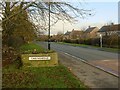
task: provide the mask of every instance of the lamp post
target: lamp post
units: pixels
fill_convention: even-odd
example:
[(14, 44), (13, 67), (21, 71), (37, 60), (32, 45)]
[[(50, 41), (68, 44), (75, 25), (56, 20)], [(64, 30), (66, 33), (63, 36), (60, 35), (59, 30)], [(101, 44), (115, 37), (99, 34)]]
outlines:
[(102, 49), (102, 34), (100, 34), (100, 46)]
[(48, 50), (50, 50), (50, 0), (49, 2), (49, 23), (48, 36)]

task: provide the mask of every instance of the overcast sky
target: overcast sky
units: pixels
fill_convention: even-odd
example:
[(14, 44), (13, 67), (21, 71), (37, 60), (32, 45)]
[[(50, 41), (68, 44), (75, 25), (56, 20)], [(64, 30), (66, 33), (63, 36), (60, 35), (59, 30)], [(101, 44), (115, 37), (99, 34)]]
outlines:
[[(85, 2), (81, 3), (83, 4), (78, 6), (86, 9), (90, 9), (93, 10), (94, 16), (90, 16), (84, 19), (80, 18), (77, 18), (78, 22), (74, 23), (76, 24), (71, 24), (67, 22), (64, 23), (64, 25), (62, 21), (59, 21), (56, 25), (51, 27), (51, 35), (56, 34), (59, 32), (63, 32), (65, 33), (67, 31), (71, 31), (72, 29), (79, 30), (84, 29), (82, 28), (87, 28), (89, 26), (95, 26), (99, 28), (102, 28), (100, 27), (110, 22), (115, 22), (113, 23), (118, 24), (118, 1), (120, 0), (108, 0), (110, 1), (106, 0), (103, 1), (99, 0), (82, 0)], [(75, 5), (77, 5), (78, 2), (71, 2)]]

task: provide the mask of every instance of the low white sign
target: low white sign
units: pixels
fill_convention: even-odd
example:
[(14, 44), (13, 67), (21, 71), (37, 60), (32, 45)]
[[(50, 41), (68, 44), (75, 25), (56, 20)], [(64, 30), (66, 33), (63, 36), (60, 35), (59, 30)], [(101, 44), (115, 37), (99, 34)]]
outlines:
[(50, 57), (29, 57), (29, 60), (50, 60), (52, 58)]

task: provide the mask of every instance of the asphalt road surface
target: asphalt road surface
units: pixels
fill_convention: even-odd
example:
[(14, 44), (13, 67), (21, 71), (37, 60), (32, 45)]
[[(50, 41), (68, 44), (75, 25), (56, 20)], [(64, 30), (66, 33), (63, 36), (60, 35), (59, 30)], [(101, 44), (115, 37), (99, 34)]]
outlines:
[[(60, 44), (52, 42), (51, 43), (51, 49), (57, 51), (57, 52), (61, 52), (65, 54), (68, 54), (74, 57), (79, 58), (79, 60), (83, 60), (89, 63), (90, 64), (91, 64), (99, 68), (101, 68), (101, 69), (113, 74), (117, 76), (118, 76), (118, 53), (115, 53), (104, 51), (99, 50), (95, 48), (85, 47), (81, 47), (75, 46), (77, 47), (73, 46)], [(39, 45), (40, 43), (43, 47), (47, 48), (48, 46), (47, 47), (48, 43), (46, 42), (39, 42)]]
[[(51, 43), (51, 49), (54, 50), (58, 52), (62, 52), (67, 53), (74, 56), (82, 59), (88, 61), (90, 61), (93, 60), (91, 61), (96, 60), (118, 60), (118, 53), (114, 53), (103, 51), (98, 50), (89, 48), (77, 47), (66, 45), (59, 44), (55, 43)], [(41, 42), (43, 43), (39, 43), (46, 48), (47, 48), (47, 42)]]
[[(118, 59), (118, 55), (117, 53), (113, 53), (104, 51), (96, 50), (98, 49), (90, 48), (76, 47), (68, 45), (64, 45), (56, 43), (51, 43), (51, 49), (57, 51), (58, 53), (60, 63), (61, 63), (67, 67), (69, 67), (70, 68), (72, 73), (78, 77), (82, 82), (85, 82), (83, 83), (91, 88), (118, 88), (118, 77), (116, 77), (97, 68), (93, 67), (92, 66), (82, 62), (80, 58), (81, 58), (89, 62), (97, 61), (97, 62), (105, 60), (117, 61)], [(46, 45), (49, 43), (45, 42), (36, 42), (41, 45), (45, 48), (49, 47)], [(107, 61), (107, 66), (109, 66), (108, 62)], [(117, 66), (113, 65), (111, 66), (115, 67)], [(76, 56), (74, 57), (71, 56)], [(75, 58), (76, 57), (78, 58)]]

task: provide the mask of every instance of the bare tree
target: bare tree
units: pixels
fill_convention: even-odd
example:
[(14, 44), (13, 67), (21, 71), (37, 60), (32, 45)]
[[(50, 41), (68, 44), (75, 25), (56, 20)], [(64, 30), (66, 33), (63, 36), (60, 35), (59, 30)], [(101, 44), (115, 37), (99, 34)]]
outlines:
[[(74, 7), (73, 5), (72, 7), (72, 4), (64, 2), (52, 2), (53, 1), (51, 0), (51, 2), (2, 2), (0, 4), (2, 8), (2, 12), (3, 16), (2, 18), (6, 18), (5, 19), (1, 21), (3, 22), (13, 17), (21, 12), (23, 10), (21, 9), (26, 10), (29, 12), (30, 19), (35, 21), (36, 22), (41, 22), (45, 24), (46, 24), (46, 22), (48, 19), (48, 13), (49, 9), (48, 11), (49, 3), (50, 3), (51, 7), (51, 11), (50, 9), (52, 21), (50, 22), (54, 22), (52, 24), (56, 23), (57, 21), (62, 19), (62, 20), (64, 19), (71, 22), (73, 21), (75, 17), (79, 17), (83, 18), (88, 15), (90, 15), (91, 10), (86, 10)], [(13, 14), (10, 13), (12, 9), (16, 6), (19, 5), (20, 5), (21, 10)]]
[[(36, 32), (40, 33), (40, 30), (47, 30), (48, 28), (48, 27), (49, 5), (50, 4), (51, 8), (50, 6), (51, 20), (51, 25), (53, 25), (59, 21), (59, 20), (63, 20), (63, 19), (68, 21), (71, 22), (75, 21), (75, 18), (78, 17), (83, 18), (87, 16), (88, 15), (90, 15), (91, 11), (92, 10), (86, 10), (78, 8), (74, 6), (73, 7), (71, 3), (63, 2), (41, 2), (35, 1), (37, 2), (0, 2), (0, 6), (2, 9), (0, 16), (2, 18), (1, 20), (1, 24), (2, 24), (6, 25), (5, 29), (3, 29), (4, 32), (9, 33), (9, 36), (12, 32), (12, 31), (11, 27), (15, 24), (18, 24), (13, 22), (12, 23), (11, 18), (12, 18), (18, 15), (24, 11), (24, 10), (28, 12), (29, 16), (29, 20), (33, 22), (34, 22), (35, 26), (33, 27), (36, 28)], [(11, 11), (17, 6), (19, 6), (19, 7), (18, 11), (14, 12)]]

